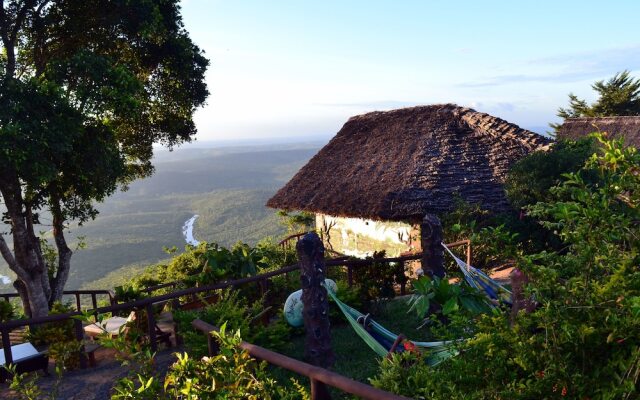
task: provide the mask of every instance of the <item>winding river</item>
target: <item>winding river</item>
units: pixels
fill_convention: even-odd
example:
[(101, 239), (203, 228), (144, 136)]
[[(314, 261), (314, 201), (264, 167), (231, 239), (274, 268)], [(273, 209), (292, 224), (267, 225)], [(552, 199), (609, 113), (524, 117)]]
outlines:
[(194, 224), (199, 215), (196, 214), (189, 219), (185, 222), (182, 228), (183, 235), (185, 239), (186, 243), (195, 246), (197, 246), (200, 242), (194, 238), (193, 231)]

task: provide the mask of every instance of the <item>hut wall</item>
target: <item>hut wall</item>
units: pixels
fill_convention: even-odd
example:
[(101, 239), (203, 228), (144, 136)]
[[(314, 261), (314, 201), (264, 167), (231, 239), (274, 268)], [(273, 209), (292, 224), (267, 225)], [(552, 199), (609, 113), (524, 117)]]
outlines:
[(324, 243), (326, 247), (342, 254), (359, 257), (364, 257), (372, 255), (374, 251), (386, 250), (387, 256), (397, 256), (403, 253), (419, 250), (420, 242), (419, 229), (407, 223), (391, 221), (378, 221), (366, 219), (338, 217), (322, 214), (316, 214), (316, 227), (321, 232)]

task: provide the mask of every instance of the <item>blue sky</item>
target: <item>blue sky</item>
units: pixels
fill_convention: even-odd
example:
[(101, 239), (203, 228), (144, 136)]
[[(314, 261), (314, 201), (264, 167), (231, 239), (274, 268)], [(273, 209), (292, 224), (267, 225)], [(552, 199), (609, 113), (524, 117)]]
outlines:
[(207, 79), (211, 93), (207, 106), (196, 113), (199, 140), (229, 140), (253, 138), (333, 136), (350, 116), (370, 111), (391, 109), (420, 104), (452, 102), (495, 115), (525, 127), (544, 127), (554, 120), (557, 107), (566, 105), (568, 92), (593, 100), (590, 84), (627, 68), (640, 78), (640, 1), (435, 1), (276, 0), (268, 1), (232, 0), (183, 0), (182, 9), (186, 30), (212, 61)]

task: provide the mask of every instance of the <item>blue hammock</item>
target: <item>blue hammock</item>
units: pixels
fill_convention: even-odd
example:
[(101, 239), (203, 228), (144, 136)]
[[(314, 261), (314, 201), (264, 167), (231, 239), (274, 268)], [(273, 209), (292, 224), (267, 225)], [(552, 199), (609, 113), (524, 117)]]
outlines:
[(456, 262), (462, 272), (467, 283), (472, 287), (480, 291), (484, 292), (489, 299), (495, 301), (490, 304), (495, 306), (495, 302), (501, 302), (510, 306), (512, 305), (512, 293), (504, 286), (490, 277), (482, 271), (468, 264), (453, 254), (449, 248), (442, 242), (443, 247)]

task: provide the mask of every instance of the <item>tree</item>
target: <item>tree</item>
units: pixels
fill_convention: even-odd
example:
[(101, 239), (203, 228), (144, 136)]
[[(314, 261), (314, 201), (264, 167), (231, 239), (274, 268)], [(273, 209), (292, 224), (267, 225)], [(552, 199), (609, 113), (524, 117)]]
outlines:
[(563, 181), (563, 175), (570, 173), (575, 173), (581, 169), (588, 158), (597, 152), (597, 148), (592, 138), (583, 138), (577, 141), (559, 140), (547, 151), (531, 153), (514, 164), (509, 171), (505, 183), (505, 191), (512, 206), (518, 210), (542, 201), (549, 201), (552, 197), (550, 189)]
[[(63, 234), (67, 223), (73, 220), (83, 223), (97, 215), (94, 204), (135, 179), (150, 175), (153, 171), (151, 160), (155, 142), (171, 147), (189, 141), (196, 131), (192, 116), (195, 109), (203, 104), (208, 94), (203, 77), (209, 62), (189, 37), (182, 23), (178, 2), (173, 0), (142, 0), (133, 2), (125, 0), (15, 0), (2, 3), (0, 9), (0, 36), (2, 43), (0, 63), (0, 194), (6, 210), (2, 221), (9, 226), (13, 241), (12, 250), (0, 231), (0, 252), (18, 278), (14, 284), (20, 295), (27, 315), (34, 317), (46, 315), (51, 304), (60, 298), (69, 273), (72, 253)], [(34, 230), (43, 211), (51, 215), (57, 263), (48, 270), (39, 239)]]
[[(571, 92), (569, 95), (569, 108), (559, 108), (557, 115), (564, 119), (570, 118), (585, 117), (626, 116), (635, 116), (640, 115), (640, 80), (631, 77), (629, 71), (626, 70), (617, 74), (607, 81), (598, 81), (591, 86), (599, 94), (599, 98), (593, 103), (589, 105), (585, 100), (579, 98)], [(557, 132), (561, 124), (550, 124)]]

